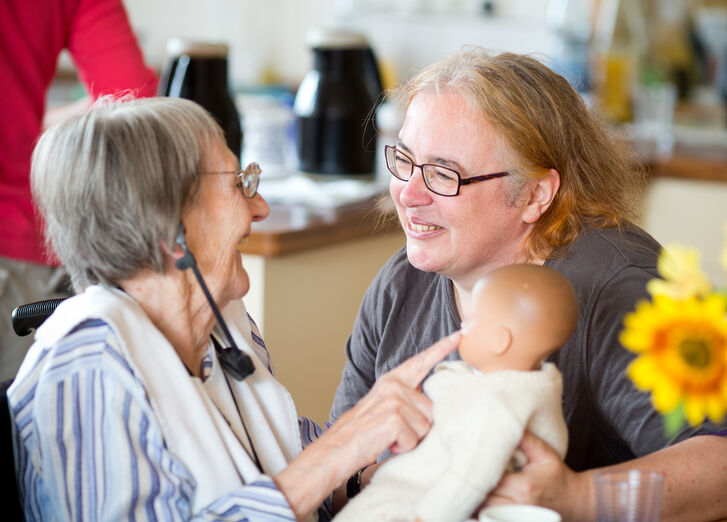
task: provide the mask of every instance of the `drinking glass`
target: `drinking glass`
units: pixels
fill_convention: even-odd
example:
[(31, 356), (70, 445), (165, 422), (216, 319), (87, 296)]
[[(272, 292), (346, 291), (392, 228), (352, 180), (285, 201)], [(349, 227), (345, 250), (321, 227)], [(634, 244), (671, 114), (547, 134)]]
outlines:
[(669, 83), (656, 83), (649, 85), (639, 85), (634, 90), (634, 120), (633, 129), (637, 142), (637, 148), (642, 148), (641, 152), (648, 158), (655, 157), (666, 157), (671, 154), (674, 144), (674, 139), (672, 127), (677, 95), (676, 85)]
[(596, 472), (595, 477), (596, 509), (598, 522), (658, 522), (661, 504), (664, 477), (662, 473), (646, 470), (631, 469), (627, 470)]

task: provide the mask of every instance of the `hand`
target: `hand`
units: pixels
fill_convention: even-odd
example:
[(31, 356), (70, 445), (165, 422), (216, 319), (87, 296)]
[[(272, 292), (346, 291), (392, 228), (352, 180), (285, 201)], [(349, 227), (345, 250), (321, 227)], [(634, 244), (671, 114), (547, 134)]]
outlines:
[(492, 490), (484, 505), (507, 504), (527, 504), (544, 506), (558, 511), (565, 520), (584, 520), (590, 517), (593, 511), (590, 507), (589, 476), (571, 471), (552, 448), (541, 439), (527, 431), (518, 447), (526, 456), (527, 462), (519, 472), (505, 472), (496, 488)]
[(298, 519), (306, 519), (332, 490), (338, 489), (338, 497), (344, 496), (345, 481), (357, 470), (372, 463), (389, 446), (398, 452), (411, 450), (428, 431), (432, 422), (431, 401), (416, 389), (434, 365), (457, 347), (460, 337), (458, 332), (441, 340), (378, 379), (373, 388), (350, 410), (340, 417), (330, 429), (306, 448), (283, 470), (274, 476), (273, 480), (284, 494)]
[(332, 427), (331, 433), (336, 432), (355, 449), (360, 467), (373, 462), (388, 446), (394, 454), (412, 450), (430, 429), (432, 421), (431, 401), (417, 389), (430, 370), (448, 354), (454, 350), (459, 342), (461, 333), (457, 332), (442, 339), (424, 351), (412, 357), (378, 379), (372, 389), (350, 410), (343, 415)]

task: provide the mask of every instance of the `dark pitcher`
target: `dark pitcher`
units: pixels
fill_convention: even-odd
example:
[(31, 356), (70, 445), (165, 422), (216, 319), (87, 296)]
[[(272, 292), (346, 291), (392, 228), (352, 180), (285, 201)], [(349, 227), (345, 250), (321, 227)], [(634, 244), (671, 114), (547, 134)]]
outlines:
[(371, 175), (375, 172), (376, 150), (376, 132), (373, 121), (374, 107), (382, 92), (382, 87), (376, 61), (372, 50), (363, 35), (337, 30), (315, 30), (309, 34), (308, 41), (314, 53), (314, 68), (304, 78), (296, 95), (294, 107), (297, 125), (297, 148), (300, 170), (307, 173), (329, 175)]
[(159, 86), (158, 95), (185, 98), (197, 102), (214, 116), (222, 128), (229, 148), (239, 159), (242, 145), (242, 134), (239, 114), (228, 90), (228, 46), (224, 44), (186, 41), (179, 39), (171, 39), (167, 45), (168, 62), (164, 70)]

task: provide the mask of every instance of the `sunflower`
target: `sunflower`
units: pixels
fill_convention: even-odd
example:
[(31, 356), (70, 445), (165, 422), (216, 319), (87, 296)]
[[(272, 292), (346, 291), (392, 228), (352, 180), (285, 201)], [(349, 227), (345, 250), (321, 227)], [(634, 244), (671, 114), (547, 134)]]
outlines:
[(652, 403), (655, 409), (663, 414), (670, 414), (682, 408), (687, 421), (694, 426), (700, 424), (706, 416), (716, 422), (721, 422), (727, 410), (727, 303), (724, 297), (718, 294), (709, 294), (702, 299), (694, 297), (680, 300), (664, 295), (655, 295), (652, 302), (642, 301), (637, 304), (636, 310), (625, 317), (620, 339), (623, 346), (639, 355), (627, 368), (627, 374), (639, 390), (652, 392)]
[(658, 260), (657, 270), (663, 279), (652, 279), (647, 285), (647, 289), (652, 296), (661, 295), (666, 295), (676, 299), (684, 299), (694, 296), (704, 296), (710, 291), (711, 287), (710, 283), (700, 264), (700, 253), (697, 249), (675, 245), (669, 245), (661, 254)]

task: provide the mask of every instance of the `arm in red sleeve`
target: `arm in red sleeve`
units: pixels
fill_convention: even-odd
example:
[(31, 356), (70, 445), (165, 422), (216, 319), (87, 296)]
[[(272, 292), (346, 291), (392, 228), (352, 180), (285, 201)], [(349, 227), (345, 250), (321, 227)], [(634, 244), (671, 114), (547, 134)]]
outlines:
[(138, 97), (155, 96), (158, 80), (155, 71), (146, 64), (121, 0), (79, 0), (69, 34), (67, 46), (73, 57), (81, 80), (92, 98), (105, 94), (131, 93)]

